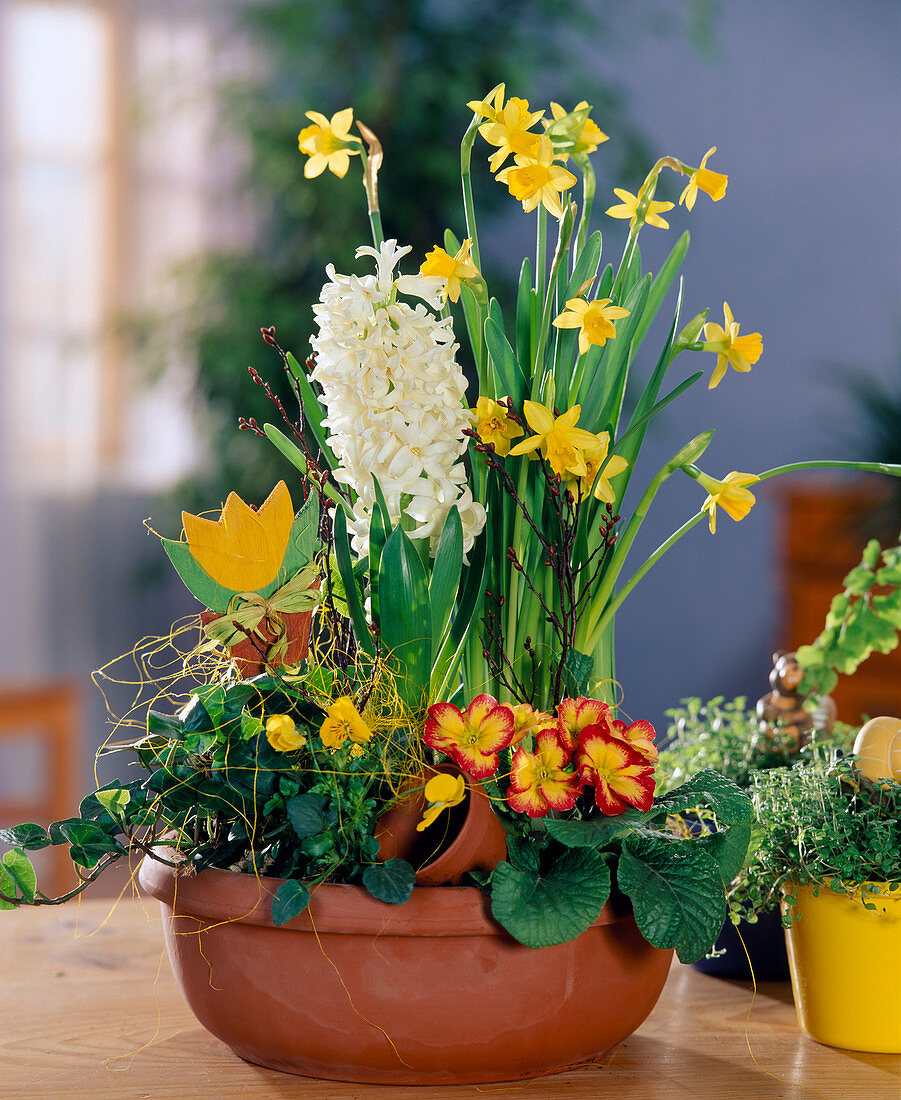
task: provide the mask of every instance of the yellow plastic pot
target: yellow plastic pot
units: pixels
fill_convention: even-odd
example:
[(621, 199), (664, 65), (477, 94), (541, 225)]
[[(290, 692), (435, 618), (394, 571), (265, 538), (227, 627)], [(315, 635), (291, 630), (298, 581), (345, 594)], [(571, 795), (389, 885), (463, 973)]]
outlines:
[(825, 885), (816, 898), (810, 885), (795, 887), (800, 918), (785, 932), (795, 1004), (801, 1028), (819, 1043), (851, 1050), (885, 1053), (901, 1053), (901, 889), (888, 894), (886, 884), (869, 884), (881, 888), (881, 895), (867, 897), (877, 910), (866, 910), (859, 897), (832, 893)]

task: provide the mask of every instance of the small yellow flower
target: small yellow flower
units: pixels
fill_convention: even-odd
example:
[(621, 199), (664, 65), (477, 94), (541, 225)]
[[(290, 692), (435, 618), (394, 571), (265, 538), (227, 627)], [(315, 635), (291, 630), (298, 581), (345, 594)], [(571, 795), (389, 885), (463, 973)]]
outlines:
[[(609, 136), (602, 132), (592, 119), (586, 118), (580, 133), (576, 138), (574, 147), (569, 152), (562, 152), (558, 154), (558, 158), (565, 163), (570, 153), (579, 153), (587, 155), (594, 152), (599, 144), (609, 140)], [(551, 102), (550, 107), (554, 120), (559, 121), (566, 117), (567, 113), (559, 103)], [(573, 111), (579, 111), (588, 107), (588, 102), (584, 100), (577, 104)]]
[(356, 709), (350, 696), (341, 696), (327, 709), (327, 716), (318, 732), (323, 745), (333, 751), (341, 747), (348, 739), (358, 745), (365, 745), (373, 737), (373, 732)]
[(283, 752), (295, 751), (301, 748), (306, 744), (307, 738), (297, 730), (295, 722), (288, 714), (278, 714), (268, 718), (265, 725), (265, 731), (268, 742), (276, 751)]
[(529, 131), (544, 116), (542, 111), (530, 112), (528, 101), (517, 97), (512, 97), (503, 105), (504, 85), (500, 84), (487, 101), (473, 101), (467, 104), (476, 114), (480, 114), (490, 120), (479, 127), (479, 133), (490, 144), (498, 147), (498, 151), (489, 157), (490, 171), (496, 172), (510, 154), (535, 158), (538, 152), (540, 135)]
[(473, 423), (482, 442), (494, 444), (496, 454), (503, 457), (509, 453), (511, 440), (523, 435), (523, 430), (509, 415), (508, 407), (488, 397), (479, 396), (475, 409), (469, 410)]
[[(624, 189), (614, 188), (614, 194), (622, 200), (622, 204), (613, 206), (606, 210), (606, 214), (612, 217), (621, 219), (630, 218), (630, 227), (634, 225), (637, 215), (637, 208), (644, 194), (645, 185), (642, 185), (637, 196), (633, 195)], [(670, 224), (658, 215), (675, 207), (673, 203), (654, 201), (649, 203), (645, 218), (645, 223), (652, 226), (668, 229)]]
[(616, 331), (613, 321), (628, 316), (630, 312), (623, 308), (611, 305), (612, 298), (597, 299), (589, 302), (581, 298), (567, 299), (565, 311), (553, 320), (553, 324), (559, 328), (579, 328), (579, 355), (584, 354), (590, 345), (603, 346), (607, 340), (616, 337)]
[(443, 811), (459, 804), (463, 801), (467, 793), (466, 781), (462, 775), (455, 776), (440, 772), (427, 782), (424, 789), (424, 796), (428, 806), (421, 821), (416, 826), (417, 831), (423, 831), (432, 824)]
[(715, 146), (710, 148), (704, 156), (699, 167), (690, 174), (689, 181), (679, 198), (679, 204), (684, 203), (689, 212), (693, 209), (699, 189), (708, 194), (714, 201), (718, 201), (724, 197), (728, 181), (727, 175), (714, 172), (706, 168), (707, 159), (717, 150)]
[(597, 437), (598, 443), (584, 451), (586, 474), (579, 480), (583, 498), (593, 491), (595, 498), (606, 503), (614, 504), (617, 495), (610, 484), (610, 479), (628, 469), (628, 462), (623, 457), (613, 454), (608, 457), (610, 437), (608, 432), (601, 432)]
[(739, 521), (745, 517), (756, 502), (755, 496), (745, 487), (759, 480), (757, 475), (732, 471), (720, 482), (702, 473), (698, 477), (699, 483), (709, 492), (701, 508), (709, 513), (709, 527), (711, 534), (716, 532), (716, 508), (721, 507), (734, 521)]
[(454, 304), (460, 299), (461, 281), (478, 277), (479, 273), (470, 256), (472, 238), (466, 238), (453, 258), (442, 248), (437, 246), (428, 253), (420, 268), (420, 274), (424, 276), (436, 276), (446, 280), (445, 294)]
[(744, 373), (749, 372), (752, 365), (758, 361), (762, 353), (762, 337), (760, 333), (755, 333), (739, 336), (739, 324), (735, 322), (728, 303), (724, 302), (724, 327), (714, 322), (705, 323), (703, 350), (717, 353), (717, 362), (707, 389), (714, 389), (723, 378), (730, 363), (738, 371)]
[(353, 121), (353, 108), (347, 108), (335, 113), (330, 120), (319, 112), (307, 111), (306, 115), (315, 124), (302, 129), (298, 136), (298, 148), (309, 157), (304, 168), (304, 175), (308, 178), (318, 177), (326, 168), (342, 179), (349, 168), (349, 156), (361, 154), (360, 142), (349, 134), (349, 128)]
[(587, 475), (587, 469), (584, 453), (597, 445), (599, 437), (576, 426), (582, 408), (577, 404), (556, 419), (551, 410), (539, 403), (527, 400), (523, 407), (526, 420), (536, 434), (513, 447), (509, 452), (512, 456), (530, 453), (540, 448), (543, 456), (557, 475), (566, 480)]
[(560, 220), (563, 216), (563, 207), (560, 200), (560, 194), (574, 186), (577, 181), (575, 176), (563, 167), (553, 163), (554, 153), (551, 139), (541, 135), (535, 157), (516, 154), (515, 159), (517, 167), (506, 167), (496, 175), (497, 180), (507, 185), (511, 194), (522, 202), (523, 210), (530, 213), (540, 202), (552, 214)]

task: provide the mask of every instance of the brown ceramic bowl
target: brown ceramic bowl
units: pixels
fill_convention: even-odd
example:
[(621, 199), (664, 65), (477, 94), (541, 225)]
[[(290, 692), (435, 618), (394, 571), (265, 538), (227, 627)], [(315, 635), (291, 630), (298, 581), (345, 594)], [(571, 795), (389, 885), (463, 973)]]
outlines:
[(177, 878), (171, 868), (147, 858), (139, 869), (142, 888), (162, 902), (170, 961), (185, 998), (200, 1023), (247, 1061), (295, 1074), (346, 1081), (397, 1084), (441, 1084), (501, 1081), (537, 1076), (598, 1059), (634, 1031), (650, 1013), (665, 983), (673, 953), (648, 946), (629, 913), (606, 905), (597, 921), (575, 941), (534, 951), (517, 943), (491, 919), (486, 895), (472, 887), (417, 887), (406, 905), (388, 906), (354, 885), (324, 885), (317, 888), (307, 910), (279, 929), (271, 923), (271, 900), (281, 881), (217, 870)]

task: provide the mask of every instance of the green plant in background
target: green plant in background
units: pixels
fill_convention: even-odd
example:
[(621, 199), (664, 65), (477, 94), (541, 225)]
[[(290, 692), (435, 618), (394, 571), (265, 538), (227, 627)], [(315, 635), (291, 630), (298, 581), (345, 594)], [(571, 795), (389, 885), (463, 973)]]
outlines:
[(886, 779), (867, 781), (849, 758), (830, 761), (821, 752), (813, 761), (754, 774), (751, 791), (756, 817), (748, 860), (731, 896), (733, 918), (751, 916), (777, 906), (784, 894), (789, 905), (783, 923), (790, 924), (794, 918), (795, 885), (809, 885), (847, 895), (862, 895), (865, 906), (873, 883), (887, 883), (891, 892), (901, 889), (901, 783)]
[[(756, 710), (747, 707), (747, 698), (741, 696), (729, 701), (720, 696), (704, 703), (698, 698), (682, 699), (681, 706), (665, 711), (670, 720), (664, 746), (659, 755), (658, 782), (661, 789), (668, 790), (698, 769), (708, 768), (727, 776), (742, 788), (750, 787), (753, 772), (789, 766), (810, 757), (810, 750), (797, 748), (797, 738), (763, 730)], [(813, 733), (817, 745), (849, 748), (856, 730), (838, 723), (830, 736), (825, 736), (821, 730)]]
[(797, 661), (805, 671), (802, 690), (826, 694), (835, 686), (839, 674), (850, 675), (874, 652), (889, 653), (898, 645), (901, 628), (901, 545), (882, 550), (879, 542), (873, 538), (866, 546), (860, 564), (851, 570), (843, 580), (844, 590), (833, 598), (823, 631), (812, 644), (798, 648)]

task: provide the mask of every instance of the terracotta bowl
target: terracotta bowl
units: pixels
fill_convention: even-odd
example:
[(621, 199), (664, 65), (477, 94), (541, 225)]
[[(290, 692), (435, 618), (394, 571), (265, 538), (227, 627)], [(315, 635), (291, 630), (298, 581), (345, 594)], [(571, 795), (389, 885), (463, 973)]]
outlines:
[(534, 951), (517, 943), (490, 918), (486, 895), (472, 887), (416, 887), (409, 902), (398, 907), (379, 902), (357, 886), (320, 885), (305, 912), (279, 929), (271, 923), (271, 899), (281, 882), (213, 869), (186, 878), (147, 858), (139, 869), (142, 888), (161, 901), (170, 961), (184, 997), (201, 1024), (245, 1060), (289, 1073), (345, 1081), (396, 1084), (444, 1084), (501, 1081), (542, 1075), (598, 1059), (638, 1028), (655, 1005), (668, 973), (673, 952), (653, 948), (640, 936), (630, 912), (605, 906), (598, 920), (575, 941)]

